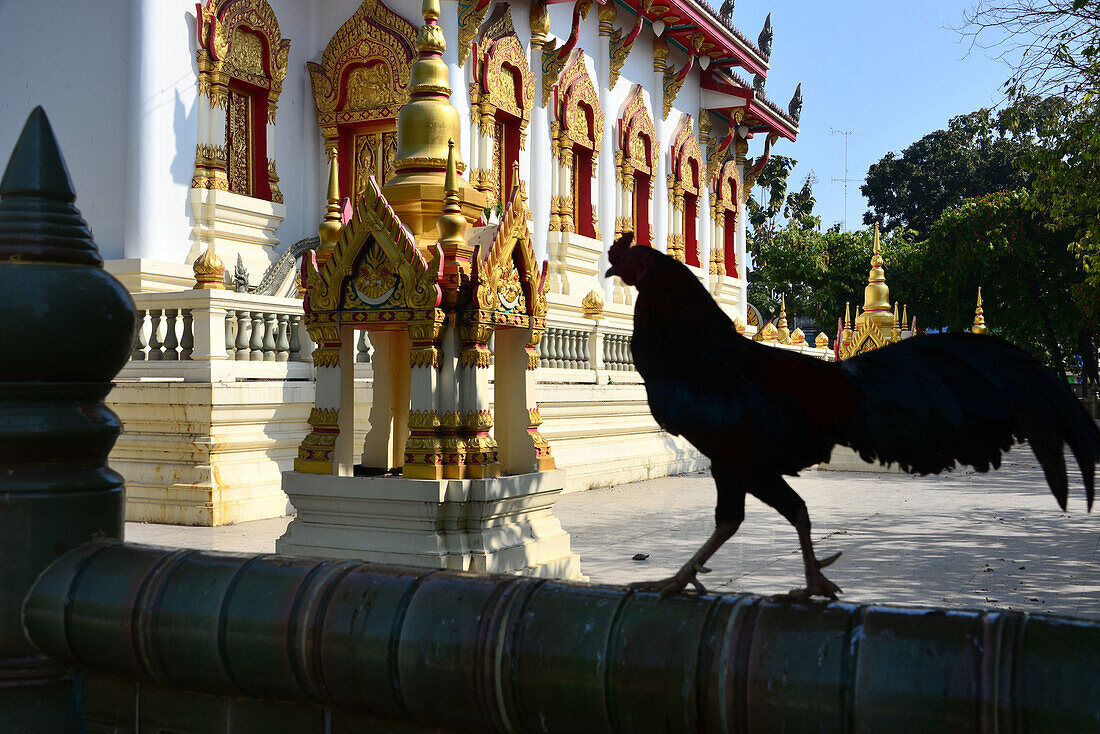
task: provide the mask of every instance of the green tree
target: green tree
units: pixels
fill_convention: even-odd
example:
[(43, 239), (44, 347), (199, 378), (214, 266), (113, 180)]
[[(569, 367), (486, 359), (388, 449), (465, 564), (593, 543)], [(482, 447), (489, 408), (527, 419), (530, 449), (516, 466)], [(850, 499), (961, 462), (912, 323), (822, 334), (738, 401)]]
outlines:
[[(765, 163), (746, 202), (746, 208), (749, 230), (746, 244), (747, 250), (752, 254), (755, 250), (758, 242), (771, 240), (779, 229), (778, 218), (784, 207), (787, 197), (788, 177), (798, 161), (789, 157), (778, 155), (771, 155)], [(757, 188), (760, 192), (759, 200), (757, 196)]]
[[(851, 303), (853, 318), (857, 304), (862, 306), (864, 289), (867, 284), (873, 247), (873, 229), (844, 232), (836, 231), (822, 232), (814, 228), (803, 228), (794, 220), (777, 233), (773, 240), (763, 243), (754, 260), (754, 269), (749, 272), (749, 300), (763, 312), (772, 315), (778, 313), (780, 296), (786, 296), (788, 315), (801, 314), (811, 317), (817, 327), (834, 337), (838, 318), (843, 315), (845, 303)], [(915, 247), (906, 237), (904, 231), (899, 230), (883, 239), (882, 248), (888, 282), (893, 280), (891, 273), (895, 265), (911, 260), (915, 255)], [(906, 303), (906, 289), (895, 290), (891, 284), (893, 298)]]
[(913, 231), (918, 239), (927, 236), (933, 224), (944, 210), (958, 205), (965, 199), (997, 191), (1012, 190), (1027, 185), (1034, 176), (1016, 165), (1024, 154), (1034, 149), (1037, 130), (1047, 125), (1060, 112), (1060, 101), (1028, 97), (997, 113), (984, 109), (950, 119), (947, 129), (929, 133), (897, 155), (891, 152), (870, 167), (861, 190), (872, 209), (864, 214), (864, 224), (878, 222), (886, 233), (899, 226)]
[(904, 274), (910, 288), (921, 290), (923, 297), (935, 303), (938, 310), (931, 325), (942, 325), (954, 330), (966, 330), (972, 325), (978, 286), (982, 287), (985, 316), (992, 331), (1036, 355), (1064, 376), (1068, 357), (1072, 356), (1095, 381), (1095, 307), (1089, 299), (1083, 271), (1068, 249), (1069, 233), (1045, 220), (1041, 213), (1036, 213), (1026, 190), (991, 194), (970, 200), (944, 212), (919, 250), (911, 271)]

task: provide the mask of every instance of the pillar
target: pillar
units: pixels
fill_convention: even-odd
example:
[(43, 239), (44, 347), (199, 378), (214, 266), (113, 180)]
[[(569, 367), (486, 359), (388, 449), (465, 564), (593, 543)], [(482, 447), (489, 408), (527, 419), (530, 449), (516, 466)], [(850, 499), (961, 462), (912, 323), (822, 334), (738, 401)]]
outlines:
[(612, 90), (610, 86), (610, 39), (616, 14), (616, 6), (613, 1), (598, 7), (599, 25), (599, 65), (598, 69), (599, 101), (604, 117), (601, 147), (598, 164), (598, 199), (597, 212), (600, 222), (600, 232), (603, 252), (600, 257), (597, 277), (606, 295), (611, 296), (612, 284), (603, 276), (609, 264), (606, 254), (616, 234), (617, 205), (617, 177), (615, 133), (616, 117), (612, 109)]
[(533, 216), (532, 227), (533, 248), (537, 260), (542, 261), (549, 259), (548, 236), (551, 229), (552, 166), (551, 141), (547, 108), (543, 103), (542, 53), (549, 27), (549, 18), (547, 8), (543, 2), (533, 2), (530, 11), (530, 24), (531, 36), (529, 65), (535, 80), (535, 89), (529, 134), (527, 140), (529, 196), (529, 206)]
[(656, 164), (653, 172), (654, 192), (652, 199), (653, 212), (650, 220), (653, 233), (654, 246), (661, 252), (667, 252), (667, 243), (670, 230), (668, 220), (670, 207), (667, 180), (667, 152), (665, 148), (667, 141), (665, 121), (663, 117), (663, 92), (664, 76), (669, 50), (667, 42), (662, 37), (656, 37), (653, 46), (653, 69), (654, 73), (653, 110), (655, 133), (654, 147)]
[(0, 639), (0, 707), (5, 731), (45, 733), (78, 731), (71, 678), (61, 666), (41, 655), (25, 636), (22, 621), (23, 599), (40, 573), (63, 553), (97, 539), (123, 538), (123, 478), (107, 467), (107, 457), (121, 430), (121, 421), (103, 402), (113, 378), (128, 359), (133, 344), (136, 322), (133, 303), (125, 288), (102, 268), (102, 259), (75, 204), (75, 193), (45, 113), (38, 107), (29, 116), (0, 183), (0, 318), (4, 324), (5, 348), (0, 355)]

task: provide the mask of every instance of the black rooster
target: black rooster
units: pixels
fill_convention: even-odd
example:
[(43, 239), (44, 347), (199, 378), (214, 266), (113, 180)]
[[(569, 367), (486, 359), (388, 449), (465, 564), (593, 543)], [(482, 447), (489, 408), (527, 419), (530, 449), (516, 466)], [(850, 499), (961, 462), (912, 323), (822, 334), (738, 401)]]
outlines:
[(710, 459), (717, 490), (716, 531), (672, 578), (633, 585), (665, 596), (682, 591), (689, 583), (704, 592), (696, 574), (708, 570), (702, 565), (735, 533), (743, 519), (746, 492), (774, 508), (797, 529), (805, 568), (808, 594), (835, 598), (840, 589), (820, 572), (840, 555), (818, 560), (814, 554), (807, 506), (782, 477), (828, 459), (835, 444), (853, 447), (865, 461), (897, 462), (903, 470), (918, 474), (937, 473), (963, 463), (983, 472), (1000, 466), (1001, 455), (1016, 442), (1029, 441), (1060, 508), (1066, 508), (1068, 485), (1062, 442), (1068, 443), (1081, 468), (1090, 512), (1094, 497), (1094, 468), (1100, 457), (1100, 432), (1064, 383), (1029, 355), (998, 338), (965, 333), (918, 336), (835, 364), (765, 346), (737, 334), (731, 322), (694, 275), (683, 264), (646, 246), (630, 247), (633, 237), (629, 232), (612, 245), (608, 273), (637, 288), (632, 349), (635, 366), (645, 381), (649, 405), (656, 421), (672, 434), (682, 435)]

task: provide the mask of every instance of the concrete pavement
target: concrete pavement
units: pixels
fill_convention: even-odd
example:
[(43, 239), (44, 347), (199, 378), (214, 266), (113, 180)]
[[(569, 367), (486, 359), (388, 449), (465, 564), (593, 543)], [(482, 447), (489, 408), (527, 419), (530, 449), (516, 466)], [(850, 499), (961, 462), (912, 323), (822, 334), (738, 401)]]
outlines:
[[(842, 601), (929, 605), (959, 608), (996, 607), (1100, 619), (1100, 510), (1088, 515), (1079, 475), (1072, 463), (1069, 513), (1060, 512), (1029, 449), (1021, 448), (1007, 456), (1002, 470), (988, 474), (958, 471), (934, 477), (808, 470), (790, 483), (808, 504), (818, 556), (844, 552), (825, 574), (843, 589)], [(562, 495), (555, 511), (581, 558), (581, 570), (592, 582), (617, 584), (671, 575), (712, 531), (715, 490), (708, 473), (696, 473)], [(796, 533), (775, 511), (750, 496), (742, 528), (707, 565), (714, 571), (700, 579), (713, 591), (781, 594), (804, 583)], [(214, 528), (184, 527), (127, 523), (127, 541), (238, 552), (271, 552), (289, 517)], [(630, 560), (635, 553), (648, 553), (647, 562)]]

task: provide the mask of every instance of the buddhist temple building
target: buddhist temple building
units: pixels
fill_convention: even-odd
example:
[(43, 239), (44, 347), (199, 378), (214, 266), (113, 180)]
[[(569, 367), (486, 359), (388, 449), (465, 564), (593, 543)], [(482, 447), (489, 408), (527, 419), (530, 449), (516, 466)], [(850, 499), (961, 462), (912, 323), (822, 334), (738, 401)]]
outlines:
[[(802, 91), (767, 88), (774, 34), (770, 15), (753, 39), (702, 0), (569, 1), (433, 0), (105, 0), (92, 4), (46, 0), (0, 7), (0, 57), (5, 64), (0, 150), (10, 150), (30, 110), (40, 104), (49, 113), (106, 267), (130, 290), (141, 322), (130, 359), (108, 400), (126, 425), (110, 463), (127, 478), (127, 519), (212, 525), (285, 515), (291, 509), (282, 474), (345, 479), (378, 472), (398, 481), (483, 483), (498, 477), (546, 475), (524, 487), (535, 506), (547, 495), (707, 466), (700, 453), (654, 424), (629, 352), (634, 297), (629, 287), (604, 277), (609, 245), (623, 232), (684, 262), (748, 336), (764, 326), (746, 300), (744, 199), (774, 147), (797, 140)], [(785, 348), (825, 351), (773, 326)], [(469, 548), (420, 549), (439, 558), (469, 558)], [(550, 521), (529, 533), (558, 542)], [(571, 568), (566, 546), (545, 550)], [(291, 539), (307, 546), (308, 528), (298, 527)]]

